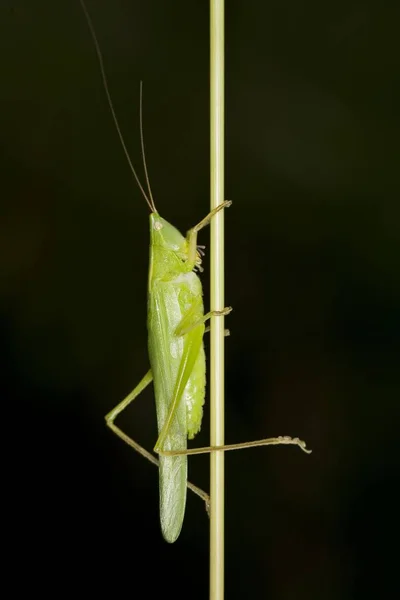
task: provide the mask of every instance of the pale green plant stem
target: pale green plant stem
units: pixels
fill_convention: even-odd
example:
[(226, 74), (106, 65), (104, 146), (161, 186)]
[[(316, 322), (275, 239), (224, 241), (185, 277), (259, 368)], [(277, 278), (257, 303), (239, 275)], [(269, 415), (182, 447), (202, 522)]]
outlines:
[[(210, 0), (210, 202), (211, 210), (224, 201), (224, 0)], [(210, 457), (210, 600), (223, 600), (224, 592), (224, 452), (211, 452)], [(224, 444), (224, 317), (211, 317), (210, 397), (211, 423), (210, 442), (211, 446), (220, 446)], [(220, 210), (211, 220), (210, 269), (210, 303), (211, 312), (224, 309), (224, 210)]]

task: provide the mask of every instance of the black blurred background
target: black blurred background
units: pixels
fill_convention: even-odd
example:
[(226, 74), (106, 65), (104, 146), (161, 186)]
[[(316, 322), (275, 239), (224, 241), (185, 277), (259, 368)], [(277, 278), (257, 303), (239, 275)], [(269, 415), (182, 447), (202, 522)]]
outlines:
[[(399, 174), (399, 67), (398, 14), (394, 4), (352, 0), (332, 3), (233, 1), (226, 5), (226, 197), (235, 202), (226, 214), (226, 300), (235, 310), (228, 318), (226, 438), (230, 442), (283, 434), (303, 437), (314, 451), (309, 457), (292, 447), (279, 447), (230, 453), (226, 457), (226, 598), (321, 599), (378, 598), (396, 594), (399, 528), (399, 337), (400, 329)], [(92, 40), (78, 0), (3, 1), (0, 9), (1, 71), (1, 321), (3, 437), (7, 444), (3, 453), (3, 540), (15, 591), (41, 592), (43, 597), (74, 593), (186, 598), (208, 597), (208, 521), (201, 502), (190, 496), (182, 535), (173, 547), (163, 541), (159, 530), (157, 471), (105, 429), (104, 416), (139, 380), (148, 368), (146, 329), (146, 285), (148, 262), (148, 209), (133, 182), (110, 118)], [(150, 1), (88, 2), (104, 57), (114, 103), (133, 162), (141, 169), (139, 130), (139, 80), (144, 80), (144, 122), (148, 164), (158, 211), (183, 232), (209, 212), (208, 1)], [(126, 432), (150, 449), (157, 436), (151, 388), (119, 421)], [(190, 459), (190, 480), (208, 489), (208, 458)], [(209, 412), (196, 445), (207, 444)], [(208, 257), (203, 282), (208, 307)], [(200, 243), (208, 244), (209, 231), (203, 231)]]

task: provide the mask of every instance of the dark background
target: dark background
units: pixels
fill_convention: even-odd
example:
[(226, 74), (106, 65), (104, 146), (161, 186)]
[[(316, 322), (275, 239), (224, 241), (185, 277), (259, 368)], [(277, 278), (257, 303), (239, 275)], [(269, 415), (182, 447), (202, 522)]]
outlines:
[[(309, 457), (292, 447), (279, 447), (232, 453), (226, 456), (226, 598), (319, 599), (379, 598), (398, 593), (399, 487), (399, 342), (400, 324), (399, 179), (400, 135), (398, 14), (394, 4), (363, 1), (234, 1), (226, 5), (226, 197), (235, 202), (226, 214), (226, 300), (235, 310), (226, 321), (232, 333), (226, 344), (227, 411), (226, 429), (229, 442), (282, 434), (300, 435), (314, 451)], [(102, 417), (135, 385), (148, 368), (146, 333), (146, 283), (148, 263), (148, 210), (131, 177), (110, 117), (90, 33), (77, 0), (3, 2), (0, 9), (1, 171), (1, 309), (3, 472), (3, 540), (14, 588), (59, 598), (62, 593), (135, 597), (207, 598), (208, 591), (208, 521), (201, 502), (190, 495), (182, 535), (173, 547), (162, 541), (158, 520), (157, 471), (107, 430)], [(121, 0), (114, 2), (87, 0), (104, 57), (114, 103), (133, 162), (141, 172), (139, 133), (139, 80), (144, 79), (144, 122), (148, 164), (158, 211), (184, 232), (209, 211), (208, 1), (168, 2)], [(119, 421), (126, 431), (150, 449), (157, 436), (151, 388)], [(191, 480), (208, 489), (208, 458), (190, 459)], [(196, 444), (207, 444), (209, 411)], [(208, 257), (203, 282), (208, 307)], [(202, 232), (200, 243), (208, 244), (209, 231)]]

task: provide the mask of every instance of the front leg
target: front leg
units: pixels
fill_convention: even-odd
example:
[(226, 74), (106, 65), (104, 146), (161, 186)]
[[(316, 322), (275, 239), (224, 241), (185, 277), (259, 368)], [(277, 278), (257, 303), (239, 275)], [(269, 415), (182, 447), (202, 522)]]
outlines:
[(188, 253), (188, 257), (187, 261), (188, 267), (191, 271), (196, 265), (197, 251), (197, 236), (199, 231), (210, 223), (211, 220), (214, 215), (221, 210), (231, 206), (232, 201), (225, 201), (214, 209), (204, 218), (196, 225), (191, 229), (187, 232)]

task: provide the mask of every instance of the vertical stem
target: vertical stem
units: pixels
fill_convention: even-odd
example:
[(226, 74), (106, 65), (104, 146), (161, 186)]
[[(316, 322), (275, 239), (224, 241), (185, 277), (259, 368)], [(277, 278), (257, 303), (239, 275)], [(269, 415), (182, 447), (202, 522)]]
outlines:
[[(210, 158), (211, 210), (224, 201), (224, 0), (210, 0)], [(224, 594), (224, 452), (212, 452), (210, 456), (210, 600), (223, 600)], [(224, 317), (212, 317), (211, 322), (211, 355), (210, 378), (211, 430), (211, 445), (224, 445)], [(211, 310), (221, 310), (224, 306), (224, 210), (217, 213), (211, 222), (211, 278), (210, 282), (211, 296)]]

